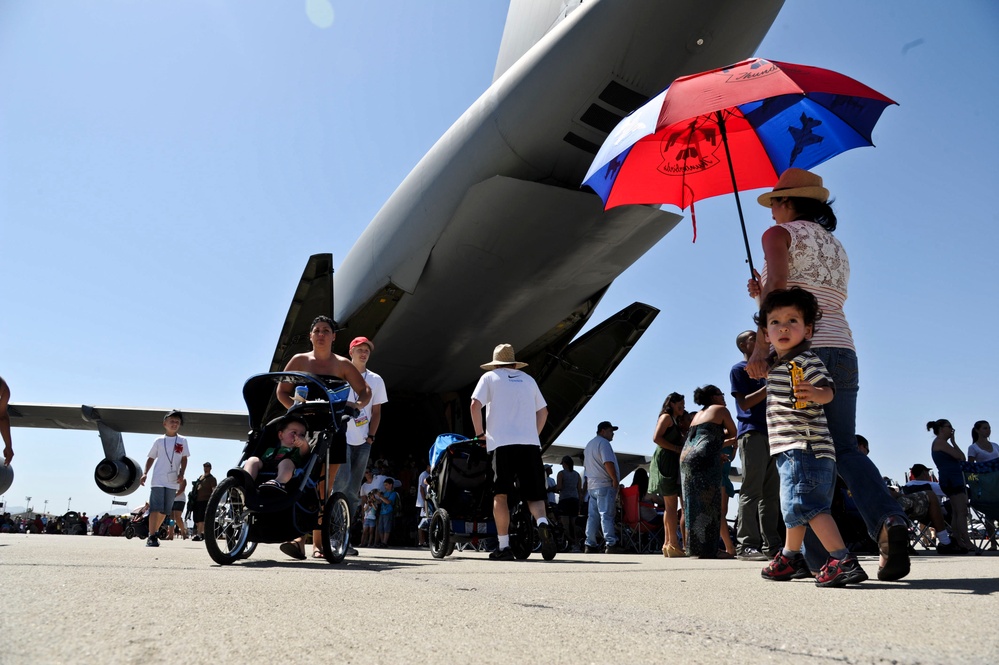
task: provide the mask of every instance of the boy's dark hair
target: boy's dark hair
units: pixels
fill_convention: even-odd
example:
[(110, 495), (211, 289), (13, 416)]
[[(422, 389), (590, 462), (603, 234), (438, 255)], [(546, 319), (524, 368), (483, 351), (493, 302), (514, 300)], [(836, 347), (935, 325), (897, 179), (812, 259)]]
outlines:
[(759, 327), (766, 329), (768, 316), (775, 309), (783, 307), (794, 307), (802, 313), (804, 323), (813, 327), (823, 316), (817, 300), (811, 292), (796, 286), (785, 289), (778, 289), (769, 293), (761, 305), (759, 313), (754, 316), (754, 321)]
[(315, 318), (312, 323), (310, 327), (310, 331), (315, 328), (318, 323), (324, 322), (328, 324), (331, 328), (334, 333), (338, 331), (337, 325), (335, 321), (331, 318), (324, 315), (320, 315)]

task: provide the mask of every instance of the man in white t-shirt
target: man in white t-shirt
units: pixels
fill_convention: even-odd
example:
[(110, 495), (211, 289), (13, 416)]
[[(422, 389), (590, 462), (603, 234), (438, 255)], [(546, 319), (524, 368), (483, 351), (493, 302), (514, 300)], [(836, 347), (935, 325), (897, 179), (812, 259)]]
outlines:
[[(520, 370), (526, 363), (516, 362), (513, 346), (501, 343), (494, 349), (492, 362), (481, 365), (485, 372), (473, 391), (470, 412), (471, 420), (477, 439), (485, 438), (487, 450), (493, 453), (494, 487), (493, 511), (499, 544), (497, 550), (489, 554), (492, 560), (511, 560), (515, 558), (510, 546), (508, 496), (517, 482), (522, 500), (526, 501), (538, 525), (544, 560), (552, 560), (557, 550), (546, 514), (546, 487), (539, 435), (547, 419), (547, 405), (534, 379)], [(483, 407), (487, 408), (485, 429), (482, 416)]]
[[(360, 409), (359, 415), (346, 423), (347, 454), (345, 463), (340, 466), (333, 487), (333, 492), (341, 492), (346, 496), (352, 521), (359, 515), (360, 499), (360, 491), (370, 453), (381, 419), (381, 405), (387, 402), (387, 395), (383, 378), (366, 368), (374, 347), (373, 342), (364, 336), (354, 338), (349, 345), (349, 353), (351, 362), (358, 371), (370, 389), (372, 397), (368, 403)], [(357, 402), (356, 393), (352, 391), (348, 402)], [(357, 551), (352, 547), (348, 546), (347, 554), (356, 555)]]
[(429, 520), (428, 507), (426, 499), (426, 490), (431, 468), (429, 462), (419, 477), (417, 485), (416, 506), (419, 510), (420, 520), (418, 524), (418, 546), (423, 547), (427, 544), (427, 531), (429, 524)]
[(149, 507), (149, 534), (146, 547), (159, 547), (158, 532), (167, 514), (171, 512), (179, 482), (183, 479), (190, 453), (187, 440), (177, 434), (183, 422), (183, 414), (175, 410), (166, 414), (163, 421), (165, 435), (157, 438), (151, 447), (140, 483), (144, 487), (151, 468), (152, 474)]

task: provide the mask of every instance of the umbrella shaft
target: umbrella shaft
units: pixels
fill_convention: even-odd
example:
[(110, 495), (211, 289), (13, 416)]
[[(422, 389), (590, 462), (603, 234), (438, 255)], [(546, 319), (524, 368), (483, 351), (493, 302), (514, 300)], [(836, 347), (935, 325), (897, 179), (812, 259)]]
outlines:
[(747, 256), (747, 261), (750, 267), (751, 277), (755, 279), (755, 269), (753, 264), (747, 232), (733, 165), (726, 133), (723, 115), (721, 111), (716, 111), (717, 118), (731, 178), (737, 205), (741, 228)]

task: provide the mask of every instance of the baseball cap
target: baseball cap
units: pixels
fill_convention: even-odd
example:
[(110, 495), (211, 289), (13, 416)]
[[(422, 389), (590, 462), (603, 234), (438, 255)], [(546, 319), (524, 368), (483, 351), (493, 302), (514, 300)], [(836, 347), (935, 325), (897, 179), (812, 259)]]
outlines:
[(359, 345), (363, 344), (367, 344), (372, 352), (373, 350), (373, 342), (366, 337), (360, 336), (353, 339), (349, 345), (349, 349), (352, 349)]
[(597, 429), (598, 432), (605, 429), (611, 429), (612, 431), (616, 431), (619, 429), (617, 426), (613, 426), (609, 421), (603, 421), (598, 424)]

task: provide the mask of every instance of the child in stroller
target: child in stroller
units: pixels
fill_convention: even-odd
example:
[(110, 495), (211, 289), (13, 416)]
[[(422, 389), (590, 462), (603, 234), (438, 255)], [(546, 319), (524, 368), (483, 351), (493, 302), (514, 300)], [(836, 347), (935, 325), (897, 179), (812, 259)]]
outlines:
[(307, 430), (307, 424), (304, 419), (296, 415), (286, 415), (277, 426), (278, 445), (267, 449), (262, 457), (250, 456), (241, 467), (255, 480), (262, 467), (276, 465), (277, 469), (276, 477), (261, 484), (261, 488), (272, 488), (284, 492), (285, 486), (292, 478), (296, 469), (304, 466), (311, 451), (308, 441), (305, 437)]
[[(323, 472), (330, 467), (330, 445), (343, 444), (344, 421), (357, 413), (347, 401), (350, 388), (345, 382), (300, 372), (279, 372), (252, 376), (244, 386), (243, 393), (249, 412), (250, 434), (237, 466), (230, 469), (209, 498), (206, 510), (205, 539), (207, 552), (215, 562), (225, 565), (249, 557), (258, 543), (283, 543), (318, 529), (324, 557), (330, 563), (339, 563), (347, 552), (350, 517), (346, 497), (338, 491), (328, 495), (320, 489)], [(304, 401), (298, 401), (288, 410), (274, 398), (276, 385), (286, 383), (307, 387)]]

